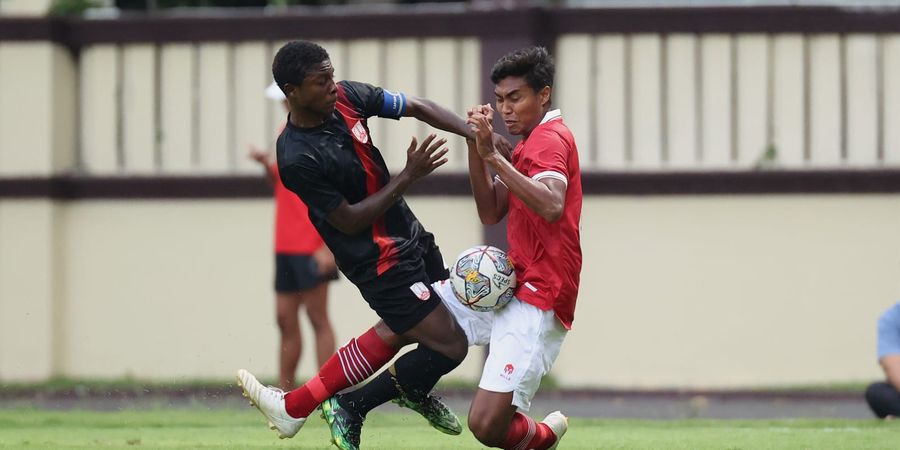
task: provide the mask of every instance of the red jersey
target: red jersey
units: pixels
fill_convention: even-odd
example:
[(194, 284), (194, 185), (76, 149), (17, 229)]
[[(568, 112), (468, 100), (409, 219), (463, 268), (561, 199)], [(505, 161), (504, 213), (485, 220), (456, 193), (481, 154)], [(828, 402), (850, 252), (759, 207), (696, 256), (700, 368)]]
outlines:
[(307, 208), (297, 195), (286, 188), (281, 181), (277, 164), (272, 164), (271, 168), (274, 174), (274, 193), (276, 205), (275, 212), (275, 252), (285, 254), (304, 254), (309, 255), (313, 253), (323, 245), (323, 241), (315, 228), (310, 221)]
[(542, 121), (527, 138), (518, 143), (513, 152), (512, 163), (519, 172), (533, 179), (554, 178), (566, 182), (565, 204), (561, 218), (554, 223), (549, 223), (533, 211), (510, 191), (507, 230), (510, 257), (514, 263), (517, 279), (516, 297), (543, 310), (553, 310), (556, 316), (567, 329), (571, 328), (578, 291), (582, 260), (579, 229), (582, 205), (582, 189), (578, 155), (573, 135), (563, 122), (559, 110), (554, 110), (547, 113)]

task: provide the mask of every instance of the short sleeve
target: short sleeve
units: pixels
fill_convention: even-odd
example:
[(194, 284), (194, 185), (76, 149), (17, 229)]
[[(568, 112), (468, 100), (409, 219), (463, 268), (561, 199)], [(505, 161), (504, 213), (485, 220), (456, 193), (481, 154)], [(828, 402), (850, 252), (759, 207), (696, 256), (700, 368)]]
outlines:
[(521, 166), (525, 175), (535, 180), (546, 178), (556, 178), (568, 185), (568, 164), (569, 148), (565, 141), (556, 133), (551, 130), (539, 130), (536, 134), (531, 136), (523, 149)]
[(879, 360), (885, 356), (889, 355), (900, 354), (900, 303), (897, 303), (885, 312), (878, 320), (878, 344), (877, 355)]
[(407, 101), (406, 96), (401, 93), (391, 91), (365, 83), (350, 81), (342, 81), (347, 93), (348, 99), (356, 106), (358, 111), (366, 118), (374, 116), (385, 118), (399, 119), (405, 114)]
[(329, 182), (327, 174), (322, 170), (317, 162), (311, 158), (303, 158), (303, 159), (281, 168), (280, 172), (282, 182), (286, 188), (297, 194), (310, 210), (317, 210), (325, 217), (340, 205), (344, 198), (331, 182)]

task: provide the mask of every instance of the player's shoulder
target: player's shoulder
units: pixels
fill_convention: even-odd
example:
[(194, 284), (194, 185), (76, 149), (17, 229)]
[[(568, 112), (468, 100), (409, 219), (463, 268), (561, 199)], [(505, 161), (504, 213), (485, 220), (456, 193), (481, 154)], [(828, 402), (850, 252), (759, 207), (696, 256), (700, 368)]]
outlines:
[(310, 140), (316, 136), (312, 136), (307, 133), (299, 132), (287, 126), (279, 137), (277, 144), (277, 148), (279, 163), (282, 167), (302, 161), (311, 159), (315, 160), (319, 159), (319, 155), (318, 146)]
[(555, 119), (550, 121), (545, 124), (547, 132), (552, 133), (558, 136), (567, 142), (574, 142), (574, 136), (569, 127), (565, 123), (562, 117)]
[(355, 102), (363, 102), (368, 97), (374, 94), (379, 88), (368, 83), (350, 80), (342, 80), (337, 83), (338, 88), (348, 100)]
[(897, 302), (885, 311), (882, 314), (879, 319), (880, 322), (893, 324), (900, 328), (900, 302)]
[(554, 144), (562, 146), (570, 150), (574, 145), (574, 136), (571, 131), (561, 118), (557, 118), (541, 124), (534, 130), (530, 138), (536, 143), (540, 142), (541, 145)]

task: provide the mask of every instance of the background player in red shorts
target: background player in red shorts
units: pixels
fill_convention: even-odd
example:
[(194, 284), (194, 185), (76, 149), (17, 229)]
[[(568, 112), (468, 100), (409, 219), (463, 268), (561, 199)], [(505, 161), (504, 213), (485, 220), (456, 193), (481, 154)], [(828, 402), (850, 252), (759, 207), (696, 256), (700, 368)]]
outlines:
[[(303, 347), (299, 316), (301, 306), (305, 309), (314, 333), (318, 368), (335, 352), (335, 335), (329, 319), (327, 306), (329, 281), (337, 278), (337, 271), (333, 256), (309, 220), (306, 206), (297, 196), (286, 189), (280, 179), (274, 153), (250, 146), (250, 157), (261, 164), (274, 188), (275, 206), (275, 271), (276, 319), (280, 334), (279, 367), (279, 386), (287, 391), (293, 388), (298, 364)], [(266, 90), (266, 97), (285, 105), (285, 96), (273, 82)]]
[[(509, 255), (515, 266), (518, 284), (514, 299), (504, 308), (494, 313), (488, 328), (483, 317), (465, 308), (452, 308), (459, 324), (466, 332), (471, 345), (490, 343), (490, 351), (468, 417), (469, 428), (482, 444), (507, 449), (554, 449), (567, 429), (567, 419), (558, 411), (550, 414), (540, 423), (525, 415), (542, 377), (548, 373), (572, 324), (582, 262), (579, 226), (582, 203), (581, 175), (574, 137), (563, 121), (559, 110), (550, 110), (555, 63), (543, 47), (532, 47), (507, 54), (492, 69), (491, 78), (495, 85), (497, 109), (511, 134), (521, 136), (510, 161), (502, 157), (492, 143), (493, 110), (489, 104), (470, 109), (468, 123), (474, 127), (477, 142), (468, 144), (470, 177), (480, 219), (484, 224), (495, 224), (506, 215)], [(446, 282), (435, 288), (448, 305), (455, 305)], [(498, 174), (491, 179), (488, 166)]]

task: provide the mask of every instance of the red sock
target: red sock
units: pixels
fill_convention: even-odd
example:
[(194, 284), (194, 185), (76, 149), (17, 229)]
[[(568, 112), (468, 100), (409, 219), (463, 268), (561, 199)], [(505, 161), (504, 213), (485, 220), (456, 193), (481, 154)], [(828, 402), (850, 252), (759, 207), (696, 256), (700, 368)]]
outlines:
[(320, 403), (341, 390), (362, 382), (393, 358), (398, 351), (386, 343), (376, 334), (375, 329), (372, 328), (358, 338), (353, 339), (337, 351), (321, 368), (318, 374), (301, 387), (290, 392), (285, 395), (285, 404), (288, 414), (295, 418), (303, 418), (308, 416)]
[(517, 411), (513, 416), (508, 433), (503, 445), (503, 449), (508, 450), (523, 450), (527, 449), (540, 450), (544, 450), (552, 446), (556, 440), (556, 436), (546, 424), (536, 422), (530, 417)]

